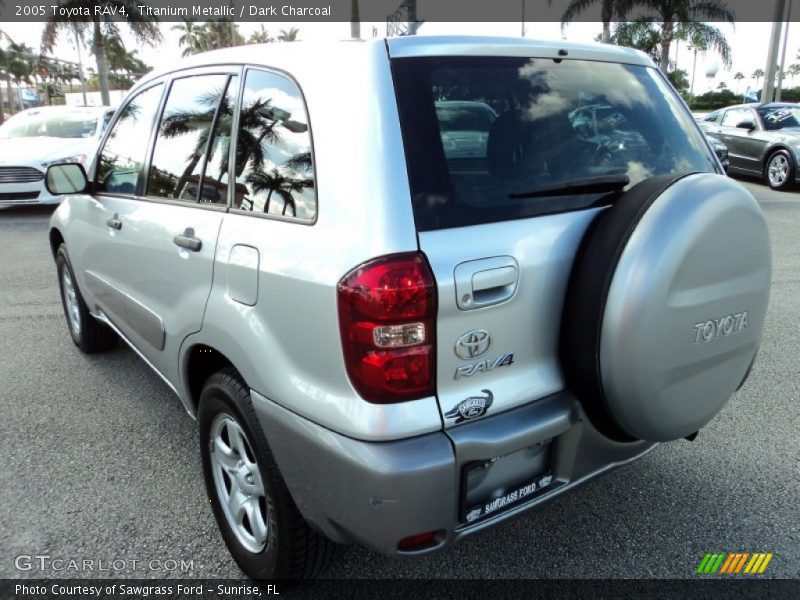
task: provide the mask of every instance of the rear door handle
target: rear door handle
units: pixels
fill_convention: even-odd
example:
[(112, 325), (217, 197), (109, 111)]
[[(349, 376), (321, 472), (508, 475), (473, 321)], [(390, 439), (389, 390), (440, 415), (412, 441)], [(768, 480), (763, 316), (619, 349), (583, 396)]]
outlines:
[(508, 256), (500, 256), (465, 262), (456, 266), (454, 274), (455, 280), (457, 305), (462, 310), (470, 310), (490, 306), (504, 302), (513, 297), (517, 288), (519, 273), (519, 268), (515, 258)]
[(199, 238), (195, 237), (195, 233), (193, 228), (186, 228), (183, 234), (175, 235), (172, 242), (177, 246), (194, 252), (200, 251), (202, 247), (202, 242)]
[(121, 220), (119, 219), (118, 214), (114, 214), (114, 216), (108, 219), (106, 223), (108, 227), (117, 231), (121, 230), (123, 224)]

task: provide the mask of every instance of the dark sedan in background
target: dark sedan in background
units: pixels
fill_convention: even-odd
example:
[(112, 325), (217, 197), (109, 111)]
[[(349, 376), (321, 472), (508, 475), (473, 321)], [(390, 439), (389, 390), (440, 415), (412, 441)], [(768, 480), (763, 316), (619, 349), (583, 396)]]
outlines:
[(730, 164), (729, 157), (729, 153), (726, 145), (716, 138), (707, 134), (705, 135), (709, 143), (714, 152), (719, 159), (727, 174)]
[(796, 186), (798, 173), (797, 165), (800, 158), (800, 105), (789, 103), (737, 105), (718, 110), (702, 118), (698, 123), (705, 132), (723, 142), (728, 148), (730, 165), (729, 173), (760, 176), (773, 189), (786, 190)]

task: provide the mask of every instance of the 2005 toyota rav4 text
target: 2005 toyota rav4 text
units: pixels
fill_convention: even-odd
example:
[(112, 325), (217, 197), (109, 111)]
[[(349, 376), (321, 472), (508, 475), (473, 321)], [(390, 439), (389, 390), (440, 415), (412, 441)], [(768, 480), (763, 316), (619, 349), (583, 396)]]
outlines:
[(220, 530), (237, 563), (250, 577), (302, 577), (319, 573), (329, 562), (335, 542), (355, 542), (390, 555), (416, 555), (434, 551), (546, 502), (600, 473), (641, 456), (659, 442), (691, 437), (711, 420), (745, 379), (756, 355), (767, 309), (771, 273), (770, 242), (763, 214), (749, 192), (727, 177), (687, 109), (652, 62), (639, 52), (613, 47), (506, 39), (420, 37), (358, 43), (255, 46), (203, 54), (139, 82), (118, 111), (87, 176), (80, 165), (53, 165), (46, 176), (52, 192), (67, 195), (52, 219), (50, 236), (70, 332), (79, 349), (94, 353), (121, 336), (167, 382), (198, 421), (205, 483)]

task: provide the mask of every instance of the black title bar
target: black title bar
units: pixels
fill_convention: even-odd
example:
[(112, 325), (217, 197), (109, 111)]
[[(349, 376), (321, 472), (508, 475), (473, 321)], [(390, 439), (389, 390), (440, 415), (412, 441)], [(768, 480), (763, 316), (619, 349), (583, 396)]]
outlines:
[[(423, 22), (560, 22), (571, 0), (440, 0), (344, 0), (40, 0), (5, 0), (0, 6), (0, 21), (10, 22), (31, 21), (131, 21), (151, 20), (174, 22), (186, 19), (197, 21), (224, 19), (242, 22), (347, 22), (351, 20), (354, 3), (358, 6), (358, 18), (363, 22), (384, 22), (390, 19), (406, 19), (416, 13), (416, 21)], [(758, 2), (750, 0), (719, 0), (716, 4), (722, 6), (739, 22), (772, 22), (777, 0)], [(662, 17), (651, 8), (640, 5), (623, 18), (615, 14), (612, 21), (646, 18), (661, 21)], [(601, 3), (597, 2), (573, 17), (572, 21), (601, 22)], [(691, 14), (691, 20), (706, 22), (729, 20), (727, 14), (711, 12)], [(800, 6), (795, 6), (789, 20), (800, 20)], [(694, 3), (704, 7), (714, 2)], [(675, 21), (683, 20), (678, 14)]]

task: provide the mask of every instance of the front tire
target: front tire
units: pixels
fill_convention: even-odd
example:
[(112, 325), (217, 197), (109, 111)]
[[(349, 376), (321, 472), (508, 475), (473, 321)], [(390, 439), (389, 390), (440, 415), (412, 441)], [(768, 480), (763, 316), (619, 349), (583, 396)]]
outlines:
[(778, 150), (769, 157), (765, 166), (764, 175), (765, 181), (772, 189), (784, 191), (790, 189), (794, 186), (795, 174), (795, 165), (790, 153), (785, 150)]
[(279, 471), (254, 411), (248, 388), (234, 369), (228, 368), (208, 378), (201, 395), (198, 410), (202, 464), (207, 493), (221, 534), (234, 559), (247, 576), (257, 580), (280, 579), (302, 579), (317, 576), (327, 569), (334, 556), (335, 544), (309, 527), (295, 505)]
[(76, 346), (83, 352), (88, 354), (103, 351), (112, 347), (116, 342), (116, 335), (109, 327), (92, 317), (81, 294), (64, 244), (60, 244), (56, 254), (56, 263), (61, 300), (71, 337)]

